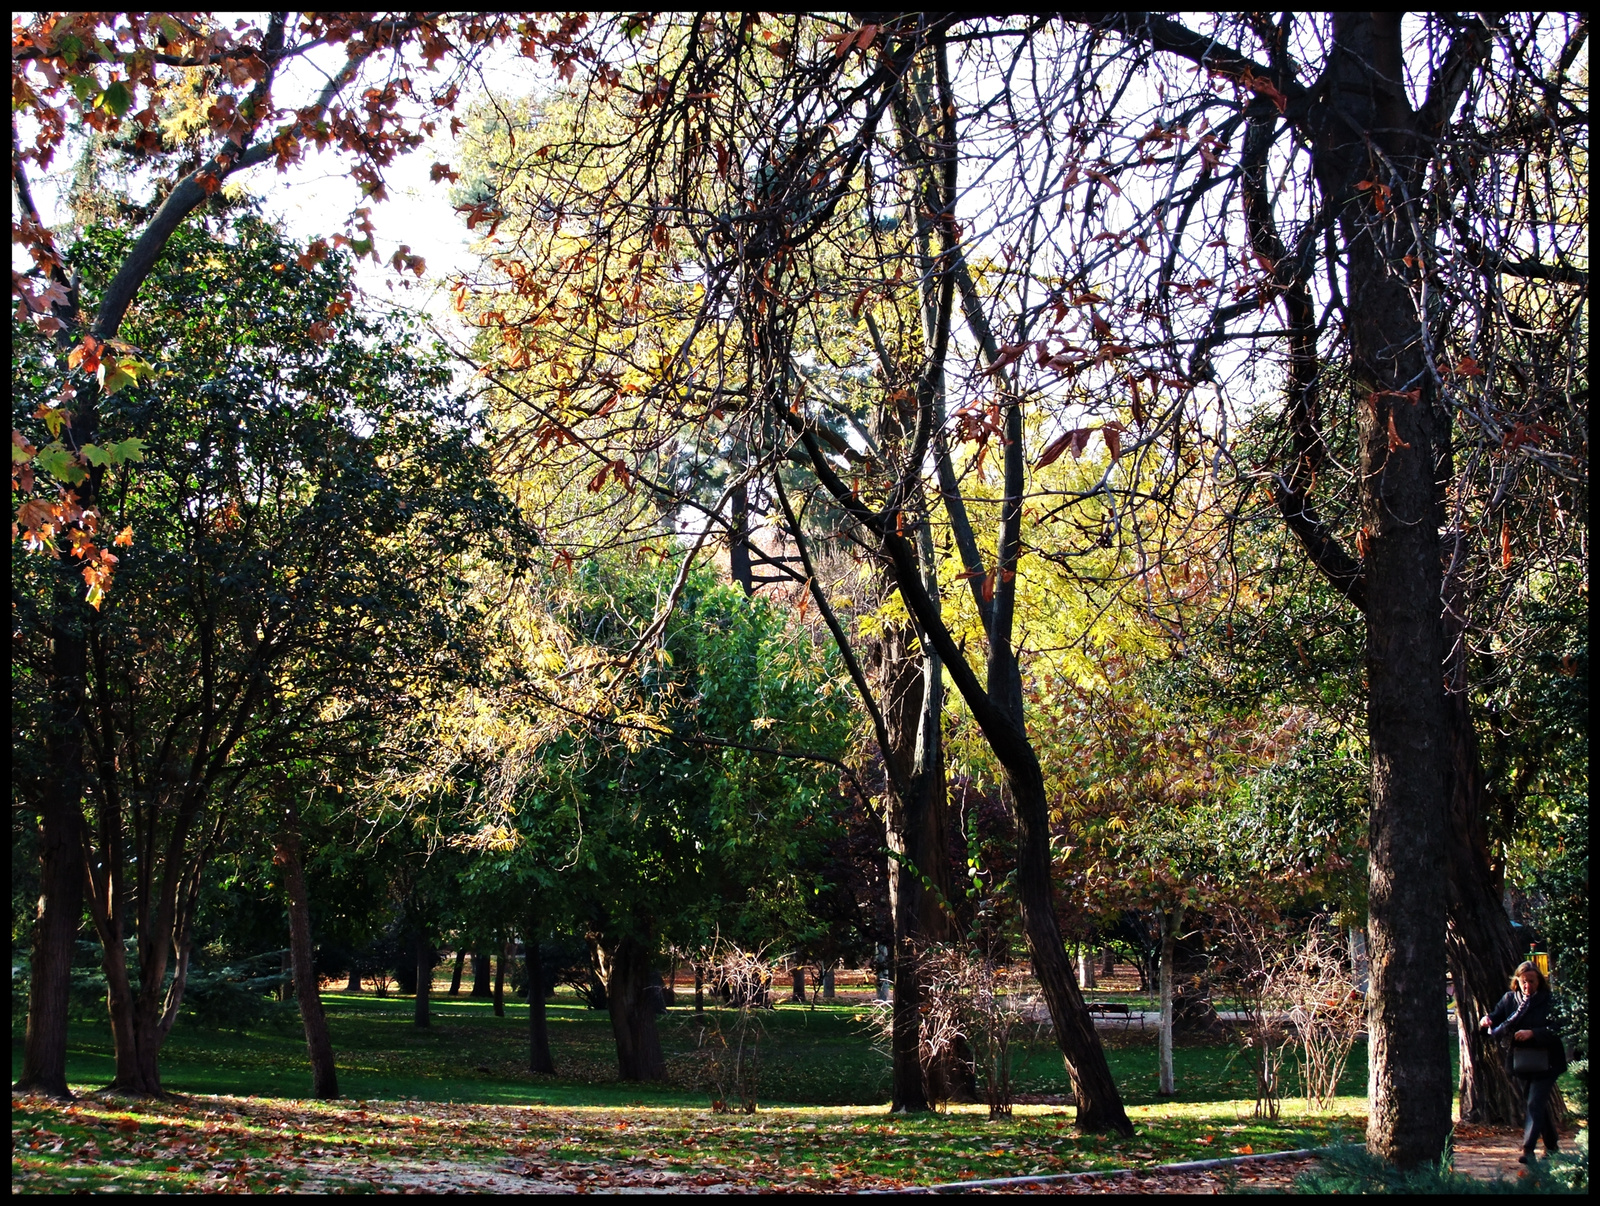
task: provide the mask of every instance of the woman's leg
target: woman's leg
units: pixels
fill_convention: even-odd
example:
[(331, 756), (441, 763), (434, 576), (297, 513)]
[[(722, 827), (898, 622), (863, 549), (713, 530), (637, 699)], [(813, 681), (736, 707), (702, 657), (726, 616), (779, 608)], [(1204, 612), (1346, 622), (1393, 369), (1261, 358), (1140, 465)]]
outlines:
[(1542, 1076), (1528, 1080), (1527, 1109), (1523, 1141), (1523, 1154), (1529, 1158), (1533, 1157), (1537, 1140), (1542, 1137), (1545, 1141), (1547, 1150), (1554, 1150), (1557, 1145), (1557, 1137), (1550, 1108), (1551, 1098), (1556, 1078), (1552, 1076)]

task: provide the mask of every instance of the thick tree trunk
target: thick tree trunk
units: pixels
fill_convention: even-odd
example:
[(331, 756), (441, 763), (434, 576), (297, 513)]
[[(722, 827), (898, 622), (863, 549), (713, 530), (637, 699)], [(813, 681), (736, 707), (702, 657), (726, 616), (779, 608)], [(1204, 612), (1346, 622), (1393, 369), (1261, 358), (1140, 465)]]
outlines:
[(660, 1081), (665, 1079), (664, 1059), (656, 1023), (656, 1014), (648, 989), (656, 981), (649, 953), (636, 939), (626, 938), (616, 943), (608, 954), (605, 986), (618, 1057), (620, 1078), (626, 1081)]
[(1160, 917), (1160, 949), (1159, 982), (1160, 1017), (1158, 1034), (1159, 1054), (1159, 1092), (1164, 1095), (1172, 1095), (1176, 1093), (1173, 1057), (1174, 1003), (1174, 974), (1176, 934), (1181, 922), (1181, 909), (1162, 910)]
[(346, 993), (359, 993), (361, 990), (361, 974), (358, 967), (353, 962), (349, 969), (348, 980), (345, 989)]
[(466, 948), (458, 946), (454, 956), (452, 974), (449, 995), (454, 996), (459, 995), (466, 956)]
[(791, 1002), (803, 1004), (806, 1002), (806, 970), (802, 967), (798, 967), (791, 970)]
[(427, 1029), (430, 1025), (430, 1001), (435, 951), (424, 930), (419, 927), (415, 932), (414, 939), (415, 992), (414, 1011), (414, 1027)]
[(111, 1089), (130, 1096), (159, 1097), (163, 1095), (160, 1079), (158, 1058), (161, 1039), (157, 1016), (153, 1013), (146, 993), (132, 992), (123, 946), (120, 939), (113, 943), (102, 941), (102, 964), (108, 987), (108, 1003), (113, 1039), (115, 1071)]
[(830, 967), (824, 971), (822, 981), (822, 996), (825, 1001), (833, 1001), (835, 997), (835, 975), (834, 968)]
[(1417, 120), (1406, 96), (1400, 14), (1389, 12), (1335, 13), (1332, 54), (1310, 119), (1313, 169), (1325, 202), (1337, 216), (1345, 247), (1348, 328), (1359, 423), (1361, 533), (1367, 624), (1368, 731), (1372, 766), (1369, 823), (1369, 1152), (1401, 1167), (1439, 1160), (1451, 1128), (1449, 1041), (1439, 1014), (1444, 1000), (1448, 738), (1445, 711), (1439, 532), (1445, 523), (1439, 482), (1448, 462), (1448, 420), (1438, 415), (1415, 305), (1406, 282), (1405, 256), (1420, 255), (1406, 222), (1377, 208), (1385, 196), (1362, 181), (1381, 181), (1399, 203), (1419, 185)]
[(334, 1055), (328, 1025), (320, 996), (310, 922), (308, 896), (304, 879), (299, 840), (297, 811), (291, 803), (278, 839), (277, 860), (282, 871), (288, 906), (294, 988), (303, 1023), (313, 1078), (313, 1096), (319, 1099), (336, 1099), (339, 1095)]
[(554, 1075), (555, 1070), (549, 1044), (542, 964), (539, 947), (538, 928), (531, 919), (524, 929), (525, 967), (528, 985), (529, 1021), (529, 1072)]
[(54, 585), (49, 713), (40, 801), (40, 885), (30, 961), (29, 1005), (21, 1074), (14, 1088), (69, 1099), (66, 1064), (71, 966), (83, 909), (84, 857), (77, 824), (84, 790), (85, 606), (80, 602), (81, 580), (65, 551), (57, 568), (63, 577)]
[(1116, 963), (1115, 953), (1110, 946), (1103, 948), (1101, 954), (1102, 964), (1100, 970), (1100, 974), (1105, 977), (1109, 977), (1114, 974)]
[(1515, 1126), (1523, 1121), (1525, 1100), (1523, 1083), (1510, 1076), (1498, 1044), (1478, 1029), (1477, 1022), (1498, 1002), (1520, 957), (1487, 856), (1481, 765), (1466, 692), (1458, 689), (1448, 699), (1451, 754), (1447, 949), (1455, 992), (1460, 1059), (1459, 1116), (1464, 1121)]
[(1078, 964), (1079, 984), (1081, 989), (1092, 989), (1096, 987), (1096, 954), (1093, 949), (1085, 945), (1079, 947), (1078, 958)]
[(487, 998), (492, 996), (492, 963), (490, 957), (481, 951), (474, 951), (472, 955), (473, 969), (473, 985), (470, 995), (475, 998)]

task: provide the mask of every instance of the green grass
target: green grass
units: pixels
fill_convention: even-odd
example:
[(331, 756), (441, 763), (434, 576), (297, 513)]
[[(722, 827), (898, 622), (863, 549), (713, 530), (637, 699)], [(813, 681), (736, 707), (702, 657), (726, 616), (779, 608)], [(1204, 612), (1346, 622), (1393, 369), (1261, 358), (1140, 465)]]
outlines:
[[(508, 1002), (505, 1017), (495, 1017), (489, 1002), (465, 997), (435, 999), (430, 1029), (414, 1028), (411, 998), (324, 993), (343, 1094), (359, 1100), (423, 1100), (482, 1104), (621, 1105), (637, 1102), (688, 1107), (707, 1103), (694, 1047), (699, 1026), (691, 1009), (675, 1008), (659, 1020), (669, 1079), (663, 1086), (619, 1083), (609, 1014), (588, 1009), (564, 993), (546, 1007), (558, 1077), (535, 1077), (527, 1073), (527, 1008), (522, 1002)], [(762, 1014), (760, 1100), (763, 1105), (878, 1105), (888, 1100), (888, 1060), (873, 1047), (868, 1006), (841, 1004), (808, 1008), (790, 1004)], [(277, 1024), (241, 1033), (178, 1023), (162, 1051), (163, 1087), (179, 1093), (299, 1097), (309, 1086), (304, 1040), (293, 1008), (280, 1010)], [(1179, 1103), (1254, 1098), (1250, 1064), (1237, 1045), (1179, 1045), (1175, 1057)], [(1113, 1073), (1129, 1105), (1159, 1102), (1154, 1031), (1104, 1034)], [(1065, 1095), (1071, 1087), (1048, 1032), (1028, 1035), (1018, 1047), (1014, 1080), (1019, 1095)], [(107, 1084), (113, 1075), (109, 1026), (105, 1021), (74, 1020), (70, 1033), (68, 1076), (72, 1084)], [(1342, 1094), (1365, 1092), (1365, 1048), (1357, 1046), (1341, 1084)], [(13, 1077), (20, 1070), (20, 1033), (13, 1030)], [(1299, 1091), (1293, 1067), (1284, 1068), (1289, 1096)]]
[[(299, 1100), (309, 1087), (304, 1043), (293, 1007), (279, 1009), (275, 1024), (242, 1033), (178, 1024), (162, 1052), (163, 1081), (173, 1100), (140, 1104), (91, 1095), (69, 1109), (36, 1099), (13, 1099), (13, 1185), (35, 1190), (247, 1188), (361, 1189), (404, 1168), (491, 1170), (511, 1162), (564, 1184), (641, 1185), (640, 1176), (845, 1188), (1132, 1166), (1317, 1145), (1337, 1130), (1358, 1134), (1364, 1125), (1364, 1055), (1358, 1047), (1334, 1108), (1312, 1117), (1291, 1097), (1275, 1122), (1253, 1118), (1253, 1083), (1246, 1057), (1229, 1044), (1179, 1044), (1175, 1058), (1180, 1093), (1170, 1100), (1157, 1096), (1154, 1033), (1107, 1034), (1108, 1059), (1138, 1129), (1131, 1139), (1075, 1134), (1072, 1108), (1058, 1103), (1069, 1083), (1047, 1034), (1030, 1035), (1018, 1048), (1016, 1092), (1037, 1099), (1006, 1120), (990, 1121), (981, 1105), (912, 1118), (887, 1115), (888, 1062), (873, 1044), (869, 1005), (787, 1006), (762, 1014), (760, 1110), (754, 1117), (712, 1114), (694, 1048), (697, 1020), (690, 1009), (674, 1009), (660, 1021), (669, 1077), (662, 1086), (618, 1082), (609, 1017), (560, 996), (547, 1008), (558, 1077), (527, 1074), (527, 1006), (513, 1001), (500, 1019), (486, 1000), (440, 997), (427, 1031), (412, 1026), (412, 1000), (325, 993), (344, 1101), (330, 1104)], [(99, 1020), (72, 1023), (68, 1079), (81, 1091), (108, 1083), (112, 1072), (108, 1026)], [(20, 1067), (20, 1035), (14, 1023), (13, 1075)]]

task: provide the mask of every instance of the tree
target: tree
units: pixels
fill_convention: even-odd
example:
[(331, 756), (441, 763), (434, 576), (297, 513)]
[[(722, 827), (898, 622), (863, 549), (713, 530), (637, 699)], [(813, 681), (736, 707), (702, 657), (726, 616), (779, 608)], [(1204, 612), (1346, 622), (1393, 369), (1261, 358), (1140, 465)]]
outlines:
[[(49, 715), (37, 801), (40, 827), (40, 907), (34, 932), (29, 1027), (19, 1085), (65, 1096), (66, 1002), (72, 940), (82, 908), (83, 853), (74, 823), (84, 792), (86, 629), (117, 563), (103, 536), (100, 402), (143, 373), (145, 362), (119, 338), (131, 306), (173, 236), (232, 176), (270, 160), (284, 168), (311, 148), (335, 148), (352, 156), (351, 173), (370, 197), (384, 196), (383, 169), (396, 155), (419, 145), (457, 98), (474, 50), (516, 36), (524, 54), (548, 53), (565, 68), (585, 54), (582, 17), (561, 20), (551, 29), (512, 16), (340, 14), (271, 13), (260, 26), (205, 14), (35, 13), (13, 25), (12, 187), (18, 203), (16, 234), (35, 266), (12, 277), (20, 315), (53, 340), (62, 365), (36, 400), (53, 438), (37, 449), (14, 427), (13, 489), (30, 496), (16, 517), (29, 549), (55, 557), (57, 582), (49, 609), (52, 652), (44, 689)], [(143, 228), (93, 296), (83, 294), (31, 189), (30, 170), (46, 170), (81, 122), (97, 134), (129, 133), (130, 151), (154, 164), (156, 191)], [(325, 48), (345, 51), (320, 90), (285, 108), (280, 103), (283, 68)], [(161, 109), (169, 89), (191, 87), (199, 121), (174, 123), (189, 138), (179, 154), (162, 138)], [(358, 209), (338, 242), (377, 260), (369, 209)], [(425, 98), (415, 85), (445, 60), (456, 73)], [(422, 271), (421, 261), (401, 246), (394, 267)], [(315, 260), (327, 247), (316, 243), (305, 253)], [(89, 594), (76, 593), (80, 575)]]
[[(944, 419), (956, 292), (985, 368), (1003, 376), (1015, 355), (1001, 351), (962, 252), (954, 210), (959, 146), (945, 43), (951, 20), (910, 18), (848, 30), (799, 18), (784, 30), (749, 19), (709, 18), (659, 28), (572, 100), (573, 118), (554, 125), (503, 179), (506, 191), (470, 207), (469, 219), (498, 229), (528, 181), (539, 181), (515, 250), (491, 255), (495, 279), (475, 305), (478, 321), (500, 335), (494, 384), (526, 407), (530, 442), (568, 442), (677, 504), (662, 465), (679, 440), (727, 421), (742, 433), (749, 469), (777, 494), (780, 464), (798, 462), (807, 475), (802, 507), (819, 495), (843, 513), (854, 538), (890, 569), (926, 659), (936, 654), (1004, 766), (1019, 824), (1021, 893), (1030, 947), (1088, 1129), (1130, 1129), (1068, 963), (1051, 902), (1046, 807), (1036, 753), (1027, 739), (1012, 626), (1025, 470), (1019, 401), (1009, 393), (992, 430), (975, 414), (967, 428), (1003, 437), (1006, 484), (991, 566), (983, 561), (959, 488)], [(955, 642), (918, 550), (937, 497), (986, 622), (983, 679)], [(895, 439), (872, 456), (850, 440), (849, 404), (828, 403), (836, 378), (869, 379), (895, 421)], [(870, 301), (879, 315), (917, 315), (904, 337), (892, 327), (881, 352), (863, 315)], [(904, 831), (920, 840), (915, 799), (896, 786), (898, 804), (912, 808)], [(812, 600), (826, 620), (834, 610), (811, 565)], [(920, 885), (907, 880), (897, 899), (913, 912)], [(806, 540), (793, 507), (785, 509), (789, 538)], [(627, 18), (618, 32), (637, 38), (651, 22)], [(923, 467), (938, 462), (938, 486), (924, 490)], [(883, 47), (859, 74), (853, 54)], [(879, 213), (881, 189), (893, 190), (887, 208), (911, 221)], [(536, 363), (532, 381), (510, 370)], [(852, 668), (864, 702), (873, 693)]]
[[(182, 999), (202, 878), (239, 798), (259, 789), (274, 766), (348, 739), (375, 716), (406, 709), (418, 682), (457, 667), (440, 656), (465, 654), (474, 616), (451, 605), (450, 567), (473, 547), (499, 548), (516, 523), (491, 485), (443, 366), (393, 324), (373, 324), (349, 311), (349, 264), (337, 256), (303, 269), (280, 239), (255, 218), (243, 218), (226, 241), (192, 229), (177, 233), (153, 275), (128, 333), (164, 348), (159, 372), (101, 399), (100, 429), (140, 457), (111, 458), (101, 478), (100, 506), (123, 526), (122, 587), (84, 619), (88, 815), (75, 805), (70, 818), (92, 856), (88, 903), (104, 952), (120, 1090), (159, 1094), (158, 1052)], [(72, 261), (92, 288), (127, 254), (124, 235), (93, 231), (75, 246)], [(17, 404), (26, 412), (48, 386), (45, 375), (25, 379)], [(44, 578), (35, 576), (32, 615), (46, 615)], [(137, 939), (133, 968), (125, 962), (124, 937)], [(37, 658), (29, 671), (46, 677), (50, 662)], [(25, 633), (28, 657), (45, 634)]]

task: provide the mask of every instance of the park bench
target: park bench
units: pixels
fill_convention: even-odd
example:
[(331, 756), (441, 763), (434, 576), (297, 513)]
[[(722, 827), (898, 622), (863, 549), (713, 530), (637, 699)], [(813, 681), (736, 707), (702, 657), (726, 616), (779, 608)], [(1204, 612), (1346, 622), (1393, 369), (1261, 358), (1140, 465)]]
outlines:
[(1090, 1012), (1123, 1015), (1129, 1014), (1130, 1008), (1126, 1003), (1114, 1002), (1101, 1002), (1091, 1001), (1086, 1004)]

